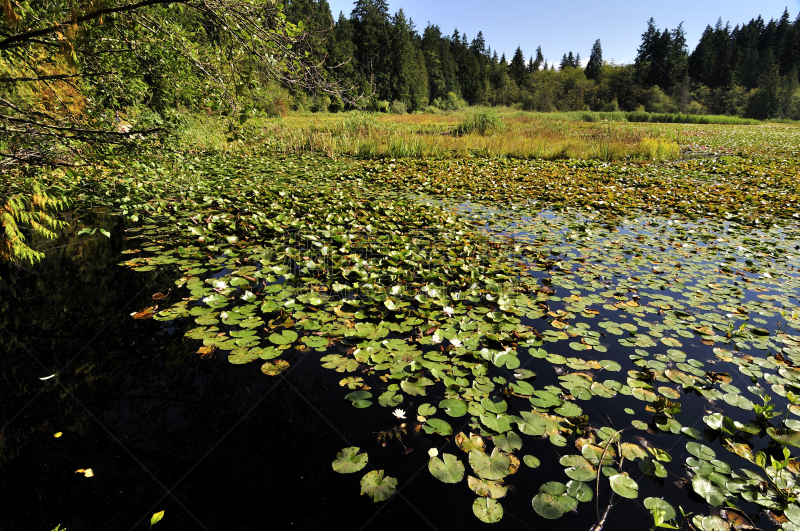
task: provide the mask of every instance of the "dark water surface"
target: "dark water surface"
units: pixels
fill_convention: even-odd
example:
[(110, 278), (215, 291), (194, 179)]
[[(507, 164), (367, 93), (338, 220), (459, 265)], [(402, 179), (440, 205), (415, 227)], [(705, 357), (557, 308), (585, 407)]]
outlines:
[[(141, 274), (119, 266), (126, 245), (123, 222), (112, 220), (107, 227), (113, 238), (66, 235), (52, 244), (45, 260), (34, 266), (0, 266), (0, 363), (2, 378), (0, 413), (0, 529), (51, 531), (58, 524), (69, 531), (148, 529), (152, 513), (166, 511), (156, 530), (270, 529), (587, 529), (597, 522), (595, 500), (580, 504), (577, 512), (549, 522), (531, 509), (531, 498), (544, 481), (566, 481), (559, 457), (575, 451), (570, 442), (561, 449), (548, 441), (526, 438), (523, 452), (539, 456), (542, 466), (535, 470), (523, 466), (505, 482), (512, 487), (502, 502), (505, 514), (500, 524), (484, 525), (471, 514), (474, 495), (464, 484), (446, 485), (433, 478), (427, 469), (429, 448), (456, 454), (461, 452), (452, 441), (409, 432), (381, 446), (378, 433), (399, 426), (388, 408), (353, 409), (337, 382), (346, 375), (321, 368), (317, 351), (289, 359), (293, 368), (283, 377), (265, 377), (257, 363), (231, 365), (224, 355), (203, 359), (197, 352), (200, 342), (183, 337), (190, 321), (133, 320), (131, 314), (158, 303), (151, 296), (174, 287), (177, 271), (162, 269)], [(609, 515), (605, 530), (650, 529), (653, 520), (641, 503), (648, 496), (664, 497), (689, 512), (709, 514), (709, 507), (679, 482), (686, 453), (684, 437), (639, 431), (650, 443), (673, 454), (669, 478), (656, 481), (629, 464), (626, 468), (639, 484), (639, 500), (619, 500)], [(398, 479), (398, 494), (378, 505), (359, 493), (360, 474), (340, 475), (330, 469), (337, 452), (346, 446), (358, 446), (370, 455), (370, 465)], [(613, 400), (595, 400), (582, 405), (591, 418), (606, 418), (610, 426), (628, 427), (633, 417), (623, 411), (627, 406), (641, 411), (642, 402), (620, 394)], [(559, 382), (548, 361), (530, 357), (522, 366), (537, 372), (536, 388)], [(703, 430), (704, 400), (690, 394), (681, 399), (684, 412), (695, 411), (695, 428)], [(440, 401), (441, 389), (437, 386), (429, 398), (417, 397), (400, 405), (412, 420), (420, 403)], [(612, 347), (605, 356), (632, 368), (626, 352)], [(546, 345), (550, 352), (573, 356), (565, 341)], [(610, 489), (603, 487), (598, 506), (602, 514), (609, 501)], [(455, 432), (469, 430), (464, 417), (450, 420)], [(528, 401), (510, 398), (512, 409), (529, 409)], [(753, 415), (736, 410), (725, 413), (743, 422)], [(710, 346), (708, 352), (690, 351), (690, 358), (713, 358)], [(364, 374), (367, 384), (381, 386), (377, 379)], [(718, 443), (708, 443), (721, 455), (725, 453)], [(91, 468), (92, 478), (74, 471)]]

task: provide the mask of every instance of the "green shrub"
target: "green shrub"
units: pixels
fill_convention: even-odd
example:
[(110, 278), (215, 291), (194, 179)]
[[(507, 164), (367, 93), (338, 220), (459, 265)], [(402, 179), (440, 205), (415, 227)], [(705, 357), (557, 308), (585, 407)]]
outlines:
[(395, 100), (391, 104), (388, 111), (392, 114), (407, 114), (407, 109), (405, 103), (401, 101)]
[(499, 132), (505, 129), (505, 124), (499, 115), (492, 108), (478, 108), (469, 112), (457, 127), (454, 134), (461, 135), (475, 133), (482, 135), (489, 135), (496, 132)]
[(378, 127), (378, 123), (375, 117), (371, 114), (359, 111), (354, 111), (346, 114), (343, 123), (344, 131), (350, 134), (361, 134), (368, 135)]

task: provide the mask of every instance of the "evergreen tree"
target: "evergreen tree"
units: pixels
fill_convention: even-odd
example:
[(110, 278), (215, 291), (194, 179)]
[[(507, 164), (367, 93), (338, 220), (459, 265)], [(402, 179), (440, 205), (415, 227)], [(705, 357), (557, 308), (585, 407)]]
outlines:
[(667, 60), (668, 62), (666, 70), (670, 81), (670, 87), (680, 84), (685, 80), (688, 74), (688, 51), (686, 43), (685, 31), (683, 28), (683, 21), (671, 32), (671, 41), (668, 50)]
[[(536, 58), (534, 59), (532, 71), (538, 71), (542, 65), (545, 61), (541, 50), (541, 46), (538, 46), (536, 52)], [(545, 70), (548, 68), (545, 64)]]
[(779, 96), (779, 86), (780, 80), (779, 71), (779, 67), (772, 50), (768, 50), (765, 58), (761, 66), (761, 73), (759, 77), (759, 87), (755, 92), (748, 103), (746, 114), (749, 118), (764, 119), (774, 116), (778, 112)]
[(587, 65), (585, 70), (585, 74), (587, 78), (599, 81), (601, 76), (603, 63), (601, 43), (598, 38), (593, 45)]
[(512, 59), (510, 66), (510, 73), (511, 77), (519, 87), (526, 86), (527, 74), (523, 53), (520, 46), (518, 46)]
[(476, 37), (475, 37), (470, 45), (470, 50), (477, 56), (482, 57), (490, 55), (487, 52), (485, 40), (481, 31), (479, 31)]
[[(340, 84), (346, 87), (356, 87), (358, 76), (357, 66), (355, 62), (356, 48), (353, 41), (354, 37), (354, 30), (352, 22), (340, 12), (339, 17), (330, 35), (328, 44), (329, 54), (328, 66), (333, 70), (333, 75)], [(337, 110), (342, 106), (340, 105)]]
[(411, 94), (415, 75), (418, 71), (416, 63), (417, 55), (413, 40), (413, 32), (401, 8), (392, 18), (391, 33), (391, 44), (389, 52), (392, 56), (390, 83), (391, 91), (389, 95), (389, 99), (403, 102), (407, 108), (414, 110)]
[(386, 52), (389, 48), (390, 36), (388, 6), (385, 0), (357, 0), (350, 17), (354, 27), (354, 43), (356, 47), (356, 57), (365, 91), (380, 100), (389, 100), (391, 89), (389, 79), (391, 75), (391, 67), (389, 56)]

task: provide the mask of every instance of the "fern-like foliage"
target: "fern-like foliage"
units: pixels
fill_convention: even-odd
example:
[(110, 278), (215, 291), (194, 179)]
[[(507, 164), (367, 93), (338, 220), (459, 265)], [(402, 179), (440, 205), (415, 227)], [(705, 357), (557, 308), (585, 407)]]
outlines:
[(34, 235), (48, 239), (54, 239), (57, 235), (55, 230), (68, 224), (64, 221), (54, 218), (51, 214), (68, 206), (68, 200), (61, 198), (50, 197), (36, 185), (32, 194), (17, 194), (10, 197), (0, 207), (0, 224), (4, 232), (0, 235), (0, 259), (28, 261), (34, 263), (43, 258), (45, 254), (35, 250), (26, 244), (22, 228), (28, 226)]

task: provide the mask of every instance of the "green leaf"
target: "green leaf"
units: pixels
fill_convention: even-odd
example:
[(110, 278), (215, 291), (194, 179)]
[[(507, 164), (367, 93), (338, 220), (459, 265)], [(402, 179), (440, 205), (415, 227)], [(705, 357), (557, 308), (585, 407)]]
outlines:
[(495, 447), (491, 455), (475, 450), (469, 451), (469, 462), (475, 472), (483, 479), (496, 480), (502, 479), (509, 474), (509, 469), (511, 465), (511, 461), (510, 457)]
[(329, 343), (328, 339), (324, 337), (316, 336), (305, 336), (300, 340), (310, 348), (319, 348), (326, 347)]
[(644, 506), (653, 513), (655, 511), (661, 511), (662, 515), (662, 521), (665, 522), (676, 518), (676, 512), (672, 505), (660, 498), (649, 497), (644, 500)]
[(359, 390), (361, 391), (355, 391), (350, 393), (345, 396), (345, 399), (351, 402), (354, 407), (359, 408), (365, 408), (370, 406), (373, 403), (368, 399), (372, 397), (372, 393), (368, 391)]
[(787, 445), (800, 448), (800, 431), (789, 429), (777, 429), (770, 427), (766, 430), (768, 435), (778, 442)]
[(581, 502), (589, 502), (593, 497), (593, 491), (590, 486), (583, 482), (572, 480), (567, 483), (567, 494)]
[(465, 468), (464, 464), (452, 454), (444, 453), (441, 460), (439, 457), (433, 457), (429, 462), (428, 466), (429, 470), (434, 477), (445, 483), (458, 483), (463, 479)]
[(446, 421), (440, 419), (434, 418), (428, 418), (426, 423), (423, 427), (426, 433), (430, 434), (435, 433), (445, 437), (453, 433), (452, 428)]
[(510, 431), (505, 434), (498, 435), (493, 437), (493, 441), (495, 446), (508, 453), (512, 453), (516, 450), (521, 449), (523, 442), (520, 436), (513, 431)]
[(503, 515), (503, 509), (501, 504), (494, 499), (486, 498), (477, 498), (473, 504), (473, 512), (478, 519), (486, 523), (495, 523), (501, 520)]
[(577, 481), (589, 481), (595, 478), (597, 474), (597, 471), (593, 465), (584, 457), (580, 455), (570, 454), (562, 456), (559, 462), (562, 466), (569, 467), (565, 469), (565, 474), (570, 478)]
[(428, 403), (424, 403), (418, 407), (418, 415), (425, 417), (431, 416), (435, 414), (437, 408)]
[(625, 498), (634, 499), (638, 496), (638, 484), (633, 479), (626, 475), (622, 474), (617, 474), (610, 477), (609, 480), (612, 490), (619, 495)]
[(294, 331), (290, 330), (283, 330), (280, 334), (274, 333), (269, 336), (269, 340), (274, 344), (280, 345), (284, 345), (293, 343), (298, 338), (298, 334)]
[(426, 378), (422, 377), (420, 378), (415, 378), (401, 381), (400, 387), (407, 393), (414, 396), (422, 396), (426, 395), (425, 387), (428, 386), (433, 385), (433, 382)]
[(374, 502), (384, 501), (390, 498), (396, 490), (397, 479), (389, 476), (384, 476), (384, 470), (373, 470), (364, 475), (360, 482), (361, 490), (361, 495), (366, 494), (372, 498)]
[(693, 441), (687, 443), (686, 446), (687, 451), (696, 457), (705, 460), (710, 461), (716, 458), (715, 452), (710, 448), (702, 444)]
[(528, 467), (533, 468), (538, 468), (540, 465), (540, 460), (534, 456), (530, 455), (526, 455), (523, 457), (523, 461)]
[(357, 472), (364, 468), (367, 464), (368, 460), (368, 454), (359, 454), (360, 447), (347, 447), (337, 453), (336, 460), (331, 464), (334, 471), (344, 474)]
[(466, 414), (468, 409), (468, 406), (465, 400), (451, 399), (444, 399), (439, 404), (439, 408), (444, 409), (445, 413), (452, 417), (460, 417)]
[(549, 482), (542, 485), (538, 494), (533, 498), (532, 503), (533, 508), (537, 514), (547, 519), (557, 519), (577, 505), (577, 500), (566, 494), (567, 488), (564, 484), (557, 482)]
[(695, 475), (692, 479), (692, 484), (693, 490), (707, 501), (711, 505), (716, 507), (722, 505), (725, 500), (725, 496), (726, 494), (722, 487), (713, 482), (709, 477)]

